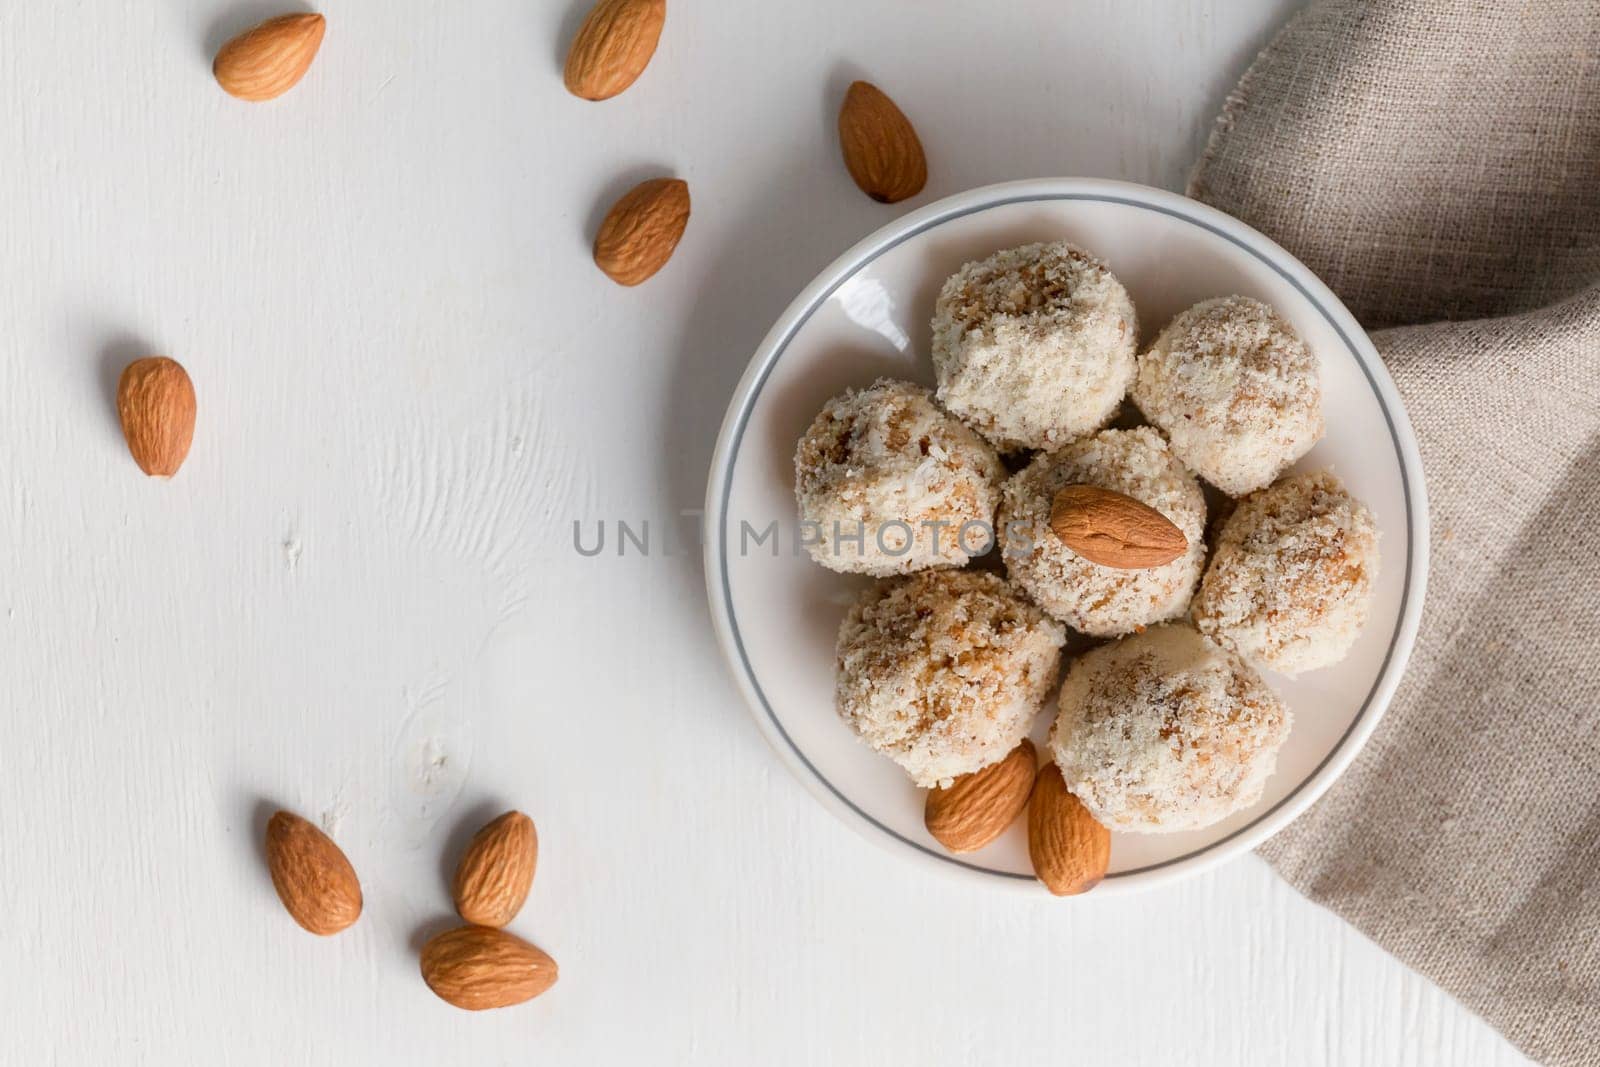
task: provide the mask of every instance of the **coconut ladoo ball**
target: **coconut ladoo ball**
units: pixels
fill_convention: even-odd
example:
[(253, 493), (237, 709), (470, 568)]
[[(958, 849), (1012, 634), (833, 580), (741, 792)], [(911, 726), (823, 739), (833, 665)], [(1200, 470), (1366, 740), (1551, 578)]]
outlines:
[(802, 521), (809, 524), (808, 550), (816, 561), (833, 570), (884, 577), (935, 567), (958, 567), (989, 550), (993, 542), (992, 524), (1004, 471), (997, 454), (982, 438), (936, 405), (929, 390), (908, 382), (881, 379), (868, 388), (850, 391), (829, 401), (800, 440), (795, 459), (797, 500)]
[(1114, 830), (1151, 833), (1199, 829), (1255, 804), (1275, 767), (1277, 751), (1290, 730), (1290, 711), (1243, 659), (1213, 643), (1186, 624), (1168, 624), (1089, 651), (1074, 662), (1061, 688), (1058, 717), (1051, 733), (1051, 749), (1068, 787), (1100, 822)]
[[(1205, 500), (1199, 482), (1187, 472), (1155, 430), (1142, 427), (1128, 430), (1106, 430), (1039, 456), (1005, 483), (996, 525), (1010, 581), (1050, 614), (1083, 634), (1102, 637), (1117, 636), (1185, 614), (1204, 565)], [(1188, 544), (1182, 555), (1164, 565), (1126, 570), (1090, 561), (1067, 545), (1050, 527), (1052, 508), (1058, 492), (1070, 485), (1094, 485), (1128, 496), (1158, 511), (1182, 532)]]
[(1214, 556), (1204, 576), (1193, 612), (1197, 628), (1224, 646), (1265, 667), (1290, 675), (1336, 663), (1346, 656), (1367, 619), (1379, 565), (1378, 534), (1371, 511), (1348, 494), (1340, 480), (1327, 471), (1292, 476), (1243, 499), (1222, 527)]
[(1236, 497), (1266, 486), (1304, 454), (1324, 435), (1318, 362), (1288, 323), (1269, 306), (1247, 297), (1233, 296), (1198, 303), (1174, 319), (1139, 358), (1132, 398), (1148, 420), (1167, 434), (1174, 452), (1189, 468), (1227, 494)]
[(929, 571), (879, 582), (863, 594), (844, 619), (837, 641), (836, 708), (866, 744), (898, 763), (919, 787), (948, 786), (955, 777), (979, 770), (1005, 757), (1026, 735), (1056, 682), (1065, 630), (1015, 592), (998, 575), (983, 571)]
[(1116, 412), (1134, 377), (1137, 325), (1134, 307), (1126, 290), (1100, 259), (1064, 241), (1026, 245), (966, 264), (945, 283), (937, 299), (932, 325), (932, 353), (938, 381), (937, 399), (1003, 451), (1055, 448), (1105, 425)]

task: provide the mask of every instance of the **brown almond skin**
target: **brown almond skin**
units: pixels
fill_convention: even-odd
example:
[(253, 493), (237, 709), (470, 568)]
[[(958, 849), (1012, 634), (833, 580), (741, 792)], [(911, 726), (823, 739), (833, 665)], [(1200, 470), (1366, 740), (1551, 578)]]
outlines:
[(362, 892), (354, 869), (338, 846), (314, 824), (292, 813), (279, 810), (269, 821), (266, 836), (266, 852), (272, 881), (283, 905), (296, 922), (311, 933), (323, 936), (335, 934), (352, 925), (360, 916), (363, 905)]
[(530, 817), (518, 811), (509, 811), (491, 821), (474, 835), (457, 868), (452, 889), (457, 913), (469, 923), (494, 927), (505, 926), (517, 914), (527, 897), (535, 872), (538, 848), (536, 828)]
[(666, 0), (599, 0), (585, 19), (570, 47), (564, 71), (564, 82), (570, 93), (587, 100), (599, 101), (618, 95), (629, 87), (643, 72), (655, 53), (666, 15)]
[(1029, 852), (1036, 875), (1051, 893), (1058, 896), (1086, 893), (1103, 879), (1109, 867), (1111, 835), (1067, 788), (1057, 764), (1050, 760), (1039, 771), (1029, 803)]
[(213, 72), (217, 83), (233, 97), (252, 102), (271, 100), (285, 93), (301, 80), (316, 57), (325, 34), (326, 22), (321, 14), (290, 14), (270, 19), (231, 39), (221, 48), (214, 59)]
[(1051, 529), (1069, 548), (1092, 563), (1116, 569), (1142, 569), (1162, 566), (1182, 556), (1189, 547), (1183, 532), (1162, 513), (1138, 500), (1099, 486), (1081, 484), (1066, 486), (1053, 499), (1050, 520)]
[(1026, 807), (1035, 776), (1036, 754), (1032, 742), (1025, 738), (1020, 745), (999, 761), (987, 767), (955, 779), (948, 788), (929, 790), (925, 807), (925, 824), (930, 834), (952, 853), (964, 853), (980, 849), (1000, 836)]
[(142, 471), (152, 477), (170, 477), (178, 472), (190, 449), (196, 420), (196, 399), (192, 381), (182, 366), (170, 358), (157, 356), (139, 359), (129, 364), (120, 377), (117, 394), (117, 405), (120, 422), (131, 454)]
[(910, 122), (894, 102), (876, 86), (864, 81), (856, 81), (849, 87), (838, 117), (838, 130), (844, 162), (855, 183), (871, 198), (882, 203), (895, 203), (916, 195), (923, 189), (927, 178), (926, 158), (919, 138)]
[(680, 179), (658, 178), (641, 183), (618, 200), (608, 212), (596, 235), (593, 252), (595, 262), (608, 277), (625, 287), (638, 285), (659, 271), (671, 257), (686, 228), (690, 213), (688, 184)]
[(504, 931), (486, 926), (469, 925), (444, 932), (429, 940), (421, 952), (420, 969), (425, 982), (437, 996), (458, 1008), (474, 1011), (505, 1007), (530, 1000), (548, 990), (558, 980), (558, 964), (542, 950)]

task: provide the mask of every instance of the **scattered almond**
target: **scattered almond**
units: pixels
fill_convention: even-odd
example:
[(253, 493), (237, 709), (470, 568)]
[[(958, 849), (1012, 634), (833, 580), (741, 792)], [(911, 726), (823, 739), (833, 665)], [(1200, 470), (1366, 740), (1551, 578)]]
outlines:
[(931, 835), (954, 854), (975, 851), (996, 839), (1026, 807), (1035, 776), (1036, 756), (1031, 740), (1024, 739), (1019, 746), (998, 762), (980, 770), (955, 779), (948, 788), (934, 789), (928, 793), (925, 809), (925, 824)]
[(564, 73), (565, 86), (577, 97), (594, 101), (608, 99), (626, 90), (642, 73), (654, 54), (664, 23), (666, 11), (665, 0), (599, 0), (586, 18), (570, 47)]
[(332, 935), (352, 925), (361, 914), (363, 902), (362, 892), (354, 869), (337, 845), (319, 829), (305, 819), (285, 811), (278, 811), (269, 822), (266, 835), (266, 854), (273, 884), (285, 908), (299, 925), (316, 935)]
[(883, 203), (895, 203), (913, 196), (923, 189), (927, 176), (926, 160), (920, 140), (908, 119), (889, 97), (874, 85), (864, 81), (856, 81), (849, 87), (839, 114), (838, 129), (845, 164), (854, 181), (870, 198)]
[(1096, 820), (1075, 796), (1068, 791), (1058, 767), (1052, 759), (1040, 769), (1029, 802), (1029, 852), (1036, 875), (1052, 894), (1059, 896), (1080, 894), (1091, 889), (1103, 879), (1109, 867), (1110, 851), (1110, 831)]
[(634, 286), (651, 277), (670, 259), (685, 230), (690, 214), (690, 201), (687, 183), (679, 179), (659, 178), (641, 183), (618, 200), (606, 215), (595, 238), (593, 253), (596, 263), (604, 273), (621, 285)]
[(1131, 497), (1098, 486), (1078, 484), (1065, 487), (1054, 497), (1050, 519), (1050, 527), (1068, 547), (1092, 563), (1119, 569), (1140, 569), (1162, 566), (1182, 556), (1189, 547), (1183, 532), (1159, 511)]
[(475, 834), (460, 862), (453, 883), (453, 896), (458, 914), (469, 923), (495, 927), (504, 926), (517, 914), (527, 897), (535, 871), (538, 847), (537, 834), (533, 821), (520, 811), (509, 811), (490, 822)]
[(557, 963), (542, 950), (504, 931), (490, 927), (470, 925), (443, 932), (427, 942), (421, 953), (421, 973), (428, 986), (442, 999), (457, 1007), (473, 1011), (510, 1006), (532, 999), (549, 989), (559, 977)]
[(325, 18), (319, 14), (290, 14), (270, 19), (228, 41), (217, 53), (213, 66), (214, 78), (229, 95), (252, 102), (266, 101), (282, 95), (299, 82), (315, 59), (325, 34)]
[(123, 370), (118, 386), (116, 407), (130, 452), (138, 465), (149, 476), (170, 477), (177, 472), (187, 456), (192, 440), (196, 417), (196, 397), (191, 380), (181, 365), (168, 357), (147, 357), (132, 362)]

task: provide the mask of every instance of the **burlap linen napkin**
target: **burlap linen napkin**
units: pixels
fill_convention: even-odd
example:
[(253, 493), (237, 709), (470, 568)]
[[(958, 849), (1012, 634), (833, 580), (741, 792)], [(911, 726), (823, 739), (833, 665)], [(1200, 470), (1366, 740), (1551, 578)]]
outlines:
[(1189, 193), (1262, 229), (1318, 272), (1368, 327), (1392, 326), (1373, 336), (1399, 386), (1421, 444), (1432, 516), (1432, 561), (1421, 635), (1397, 698), (1362, 756), (1322, 801), (1261, 851), (1286, 879), (1459, 998), (1532, 1056), (1552, 1064), (1600, 1064), (1600, 156), (1600, 2), (1593, 0), (1321, 0), (1299, 15), (1258, 58), (1229, 99)]

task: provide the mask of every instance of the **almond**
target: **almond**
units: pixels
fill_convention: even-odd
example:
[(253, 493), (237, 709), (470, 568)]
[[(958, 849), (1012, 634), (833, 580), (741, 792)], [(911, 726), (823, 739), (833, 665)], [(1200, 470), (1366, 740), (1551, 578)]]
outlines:
[(337, 845), (318, 828), (303, 818), (285, 811), (278, 811), (269, 822), (266, 835), (266, 854), (273, 884), (286, 910), (306, 930), (319, 935), (332, 935), (352, 925), (361, 914), (363, 903), (362, 892), (354, 869)]
[(196, 399), (192, 381), (180, 363), (165, 357), (146, 357), (130, 363), (122, 373), (117, 390), (117, 407), (124, 435), (133, 458), (147, 476), (170, 477), (179, 470), (190, 449), (196, 420)]
[(535, 871), (538, 847), (537, 835), (533, 821), (520, 811), (509, 811), (484, 826), (472, 838), (458, 866), (453, 883), (453, 897), (458, 914), (469, 923), (497, 927), (504, 926), (517, 914), (527, 897)]
[(596, 263), (604, 273), (621, 285), (634, 286), (651, 277), (670, 259), (685, 230), (690, 214), (690, 201), (687, 183), (679, 179), (659, 178), (641, 183), (617, 201), (603, 220), (595, 239), (593, 253)]
[(1108, 870), (1110, 855), (1110, 831), (1096, 820), (1076, 797), (1068, 791), (1058, 766), (1051, 760), (1039, 772), (1029, 802), (1028, 828), (1030, 856), (1036, 875), (1052, 894), (1059, 896), (1079, 894), (1090, 890), (1102, 880)]
[(228, 41), (217, 53), (213, 66), (214, 77), (220, 86), (232, 96), (252, 102), (266, 101), (282, 95), (299, 82), (315, 59), (325, 34), (325, 18), (319, 14), (290, 14), (270, 19)]
[(1050, 519), (1051, 530), (1073, 551), (1093, 563), (1116, 569), (1140, 569), (1162, 566), (1182, 556), (1189, 547), (1183, 532), (1162, 513), (1136, 499), (1098, 486), (1079, 484), (1066, 486), (1054, 497)]
[(584, 21), (571, 45), (565, 67), (564, 78), (567, 89), (580, 98), (597, 101), (616, 96), (628, 88), (642, 73), (654, 54), (663, 28), (666, 12), (665, 0), (599, 0)]
[(925, 824), (930, 834), (953, 853), (972, 852), (992, 842), (1010, 825), (1026, 806), (1035, 775), (1036, 759), (1034, 745), (1025, 738), (1020, 745), (999, 761), (978, 771), (956, 778), (949, 787), (929, 791), (925, 808)]
[(558, 964), (542, 950), (504, 931), (490, 927), (471, 925), (453, 929), (433, 937), (422, 949), (420, 967), (425, 983), (442, 999), (459, 1008), (473, 1011), (510, 1006), (533, 998), (548, 990), (558, 978)]
[(926, 160), (920, 140), (908, 119), (889, 97), (874, 85), (864, 81), (856, 81), (849, 87), (839, 114), (838, 129), (844, 161), (853, 180), (870, 198), (883, 203), (895, 203), (913, 196), (923, 189), (927, 176)]

